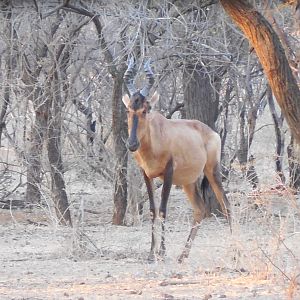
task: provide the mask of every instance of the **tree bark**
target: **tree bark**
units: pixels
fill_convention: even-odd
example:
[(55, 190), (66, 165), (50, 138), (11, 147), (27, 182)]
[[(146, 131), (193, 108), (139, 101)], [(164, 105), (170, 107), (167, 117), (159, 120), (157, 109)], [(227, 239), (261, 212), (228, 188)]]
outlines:
[[(29, 142), (28, 150), (26, 154), (27, 172), (26, 195), (26, 201), (30, 203), (39, 203), (41, 199), (42, 165), (41, 161), (43, 152), (43, 146), (46, 138), (49, 118), (50, 102), (49, 97), (44, 97), (44, 88), (40, 87), (38, 83), (38, 79), (43, 68), (43, 62), (46, 58), (48, 53), (48, 47), (40, 36), (40, 32), (38, 30), (40, 23), (33, 25), (36, 33), (32, 36), (35, 43), (35, 59), (31, 64), (28, 60), (26, 55), (24, 54), (25, 63), (23, 71), (22, 80), (25, 84), (28, 97), (32, 101), (35, 113), (35, 120), (31, 127), (31, 134)], [(59, 22), (58, 24), (51, 24), (50, 33), (52, 39), (59, 26)]]
[[(45, 99), (41, 105), (39, 105), (34, 100), (35, 114), (35, 121), (32, 125), (28, 153), (26, 156), (27, 166), (27, 172), (26, 195), (26, 201), (29, 203), (39, 203), (41, 199), (41, 194), (42, 170), (41, 159), (43, 151), (43, 146), (47, 133), (48, 121), (49, 103), (49, 99)], [(42, 97), (37, 96), (36, 99), (42, 99)], [(35, 94), (39, 94), (37, 91)]]
[(252, 44), (261, 63), (269, 82), (270, 86), (277, 101), (282, 110), (286, 120), (296, 141), (300, 144), (300, 91), (292, 72), (280, 41), (274, 30), (264, 17), (257, 11), (245, 0), (220, 0), (225, 10), (237, 24)]
[(270, 87), (269, 86), (267, 92), (268, 102), (269, 106), (272, 117), (274, 123), (275, 131), (276, 143), (275, 164), (275, 169), (283, 184), (284, 182), (285, 184), (285, 177), (283, 171), (283, 163), (284, 141), (284, 135), (282, 131), (283, 127), (283, 119), (282, 113), (279, 117), (278, 115), (275, 108), (272, 91)]
[(12, 14), (12, 9), (10, 1), (4, 0), (0, 5), (1, 12), (6, 20), (4, 27), (4, 34), (6, 39), (12, 43), (7, 45), (7, 52), (5, 56), (6, 62), (6, 80), (4, 81), (4, 85), (3, 102), (0, 113), (0, 148), (1, 146), (2, 134), (5, 127), (5, 121), (8, 107), (10, 102), (11, 96), (11, 88), (13, 76), (13, 71), (16, 67), (16, 53), (14, 53), (15, 39), (16, 34), (11, 20)]
[(55, 209), (58, 220), (61, 225), (72, 225), (71, 218), (65, 184), (63, 174), (63, 167), (61, 151), (61, 129), (62, 121), (60, 104), (52, 95), (52, 109), (51, 120), (48, 127), (48, 137), (47, 144), (48, 156), (51, 170), (52, 188), (52, 193), (55, 206)]
[[(195, 119), (199, 120), (215, 130), (215, 123), (218, 117), (218, 112), (219, 98), (218, 94), (216, 90), (217, 88), (218, 78), (210, 78), (206, 71), (204, 67), (200, 65), (189, 64), (185, 67), (183, 75), (184, 101), (184, 107), (187, 119)], [(212, 83), (216, 85), (212, 87)], [(213, 74), (210, 76), (214, 76)]]
[(114, 207), (114, 211), (112, 221), (113, 224), (118, 225), (124, 225), (124, 219), (126, 211), (127, 203), (127, 169), (128, 153), (125, 142), (127, 138), (127, 131), (125, 122), (126, 118), (126, 114), (125, 107), (121, 101), (122, 95), (123, 76), (123, 72), (119, 72), (118, 76), (114, 78), (113, 92), (112, 99), (112, 124), (113, 132), (114, 150), (116, 157), (116, 164), (114, 184), (114, 193), (113, 197)]
[(298, 190), (299, 192), (300, 188), (300, 145), (295, 143), (293, 136), (292, 135), (291, 140), (289, 145), (287, 148), (288, 159), (289, 165), (289, 186), (296, 191)]

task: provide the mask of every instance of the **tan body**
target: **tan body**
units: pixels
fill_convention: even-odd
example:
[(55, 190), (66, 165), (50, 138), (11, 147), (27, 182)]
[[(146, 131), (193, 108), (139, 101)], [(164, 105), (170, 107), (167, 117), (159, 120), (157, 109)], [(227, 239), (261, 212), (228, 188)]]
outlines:
[(133, 154), (139, 165), (145, 172), (149, 178), (154, 178), (159, 177), (163, 180), (164, 169), (171, 157), (173, 160), (173, 184), (182, 186), (196, 182), (196, 181), (203, 172), (205, 166), (208, 167), (210, 162), (215, 166), (216, 158), (220, 160), (220, 139), (219, 135), (206, 125), (196, 120), (171, 120), (166, 118), (157, 112), (152, 112), (147, 115), (147, 127), (148, 132), (140, 141), (141, 145), (137, 151)]
[[(198, 229), (198, 225), (205, 216), (205, 211), (204, 190), (208, 186), (203, 184), (207, 179), (211, 186), (221, 207), (224, 214), (230, 222), (230, 218), (229, 203), (224, 192), (222, 185), (220, 171), (220, 160), (221, 144), (219, 135), (206, 125), (196, 120), (170, 120), (166, 118), (158, 112), (149, 112), (150, 108), (158, 101), (159, 96), (156, 92), (148, 102), (136, 92), (131, 99), (126, 95), (123, 97), (123, 101), (128, 110), (128, 129), (129, 133), (128, 146), (129, 150), (132, 151), (137, 162), (142, 169), (150, 200), (150, 210), (152, 221), (152, 238), (151, 249), (149, 257), (152, 261), (156, 254), (156, 239), (154, 227), (154, 221), (156, 217), (156, 211), (154, 198), (153, 179), (159, 177), (163, 180), (163, 184), (159, 214), (162, 220), (162, 230), (160, 251), (158, 253), (159, 256), (164, 255), (165, 251), (165, 223), (167, 204), (172, 184), (182, 186), (193, 207), (194, 213), (194, 227), (192, 228), (183, 252), (179, 258), (180, 263), (189, 253), (192, 242), (196, 235)], [(199, 178), (203, 178), (201, 186), (198, 185)]]

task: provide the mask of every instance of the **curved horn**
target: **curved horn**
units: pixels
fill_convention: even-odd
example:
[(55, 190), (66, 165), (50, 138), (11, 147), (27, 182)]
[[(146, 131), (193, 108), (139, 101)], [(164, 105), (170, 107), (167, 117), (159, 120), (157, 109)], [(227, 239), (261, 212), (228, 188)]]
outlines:
[(151, 64), (151, 57), (149, 60), (148, 59), (144, 65), (144, 70), (146, 74), (146, 77), (148, 81), (145, 86), (141, 91), (140, 94), (145, 97), (148, 96), (149, 92), (152, 87), (154, 83), (154, 75), (151, 69), (150, 62)]
[(137, 90), (134, 85), (134, 78), (136, 74), (135, 65), (134, 59), (133, 56), (128, 60), (128, 67), (125, 73), (124, 74), (123, 78), (126, 85), (131, 96), (135, 93), (137, 92)]

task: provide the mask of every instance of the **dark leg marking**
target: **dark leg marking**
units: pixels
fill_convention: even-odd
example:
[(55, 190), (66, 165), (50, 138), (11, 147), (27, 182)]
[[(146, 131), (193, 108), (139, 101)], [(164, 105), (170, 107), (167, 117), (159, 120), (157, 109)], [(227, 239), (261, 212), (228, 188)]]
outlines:
[(172, 186), (173, 174), (173, 159), (171, 158), (168, 162), (165, 168), (164, 175), (164, 180), (161, 197), (161, 202), (159, 210), (159, 214), (162, 220), (162, 234), (161, 239), (160, 250), (159, 252), (160, 256), (164, 256), (165, 254), (166, 249), (165, 244), (165, 222), (166, 216), (167, 204), (169, 197), (170, 191)]
[(144, 178), (147, 189), (148, 194), (149, 198), (150, 206), (150, 216), (152, 224), (152, 228), (151, 243), (151, 247), (148, 259), (149, 261), (153, 261), (155, 258), (155, 253), (156, 244), (155, 231), (154, 224), (156, 216), (155, 207), (154, 196), (153, 179), (151, 179), (146, 175), (144, 171), (143, 172)]

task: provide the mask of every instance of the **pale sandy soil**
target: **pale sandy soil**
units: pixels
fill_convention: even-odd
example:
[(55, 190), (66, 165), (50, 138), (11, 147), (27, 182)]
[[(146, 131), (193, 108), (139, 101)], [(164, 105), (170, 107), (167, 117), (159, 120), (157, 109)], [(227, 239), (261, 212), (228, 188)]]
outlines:
[[(73, 229), (58, 227), (52, 219), (48, 209), (0, 210), (0, 258), (1, 262), (0, 283), (0, 299), (167, 299), (300, 299), (299, 283), (300, 265), (300, 220), (296, 197), (284, 192), (280, 197), (271, 193), (252, 197), (245, 195), (233, 194), (230, 198), (233, 204), (238, 203), (234, 208), (233, 234), (231, 235), (225, 220), (212, 218), (203, 221), (189, 258), (182, 266), (175, 261), (187, 237), (191, 220), (191, 210), (180, 190), (173, 189), (170, 198), (167, 238), (167, 255), (165, 261), (149, 264), (146, 259), (150, 246), (150, 226), (146, 212), (144, 221), (133, 227), (111, 226), (111, 190), (103, 184), (99, 187), (88, 189), (86, 183), (84, 189), (78, 183), (70, 192), (71, 200), (78, 203), (84, 199), (84, 207), (102, 213), (98, 214), (84, 213), (84, 224)], [(253, 202), (265, 204), (257, 209), (253, 207)]]

